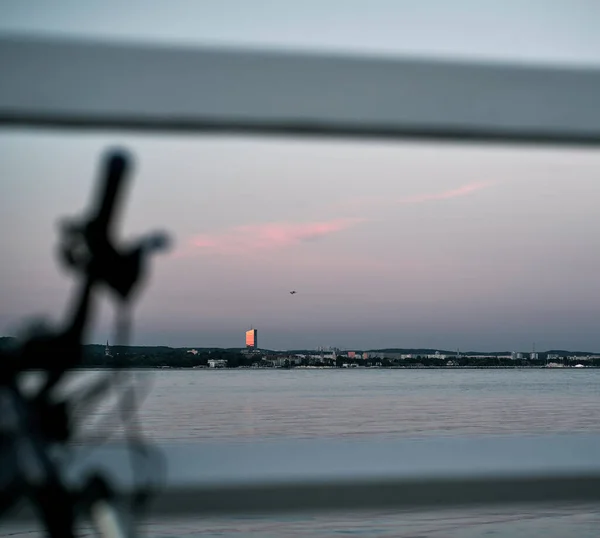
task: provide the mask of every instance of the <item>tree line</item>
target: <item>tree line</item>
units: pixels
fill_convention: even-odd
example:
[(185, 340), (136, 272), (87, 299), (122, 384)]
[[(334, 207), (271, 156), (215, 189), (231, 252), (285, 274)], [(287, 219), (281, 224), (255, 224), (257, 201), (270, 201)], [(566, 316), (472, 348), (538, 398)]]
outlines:
[[(547, 365), (547, 358), (529, 359), (513, 359), (505, 357), (474, 357), (466, 356), (443, 358), (416, 357), (401, 359), (380, 358), (362, 359), (349, 359), (345, 357), (338, 357), (336, 360), (336, 365), (341, 368), (344, 363), (366, 366), (375, 366), (380, 365), (384, 367), (404, 366), (409, 367), (470, 367), (541, 367)], [(550, 362), (561, 364), (568, 367), (581, 363), (587, 366), (600, 367), (600, 359), (592, 359), (583, 361), (566, 357), (555, 359)]]
[(165, 348), (133, 348), (116, 346), (110, 349), (110, 355), (105, 355), (105, 349), (101, 346), (86, 346), (84, 350), (83, 367), (130, 368), (156, 368), (167, 367), (182, 368), (207, 367), (209, 360), (226, 360), (229, 367), (251, 366), (256, 359), (235, 350), (218, 349), (202, 350), (195, 354), (185, 349)]

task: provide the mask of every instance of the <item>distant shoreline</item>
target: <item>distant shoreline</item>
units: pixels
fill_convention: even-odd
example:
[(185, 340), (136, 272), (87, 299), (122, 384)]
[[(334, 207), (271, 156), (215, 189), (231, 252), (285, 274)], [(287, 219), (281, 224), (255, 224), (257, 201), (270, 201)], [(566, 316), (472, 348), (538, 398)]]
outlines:
[[(163, 366), (156, 367), (148, 366), (129, 366), (122, 369), (129, 370), (183, 370), (188, 371), (192, 370), (199, 371), (261, 371), (322, 370), (344, 371), (351, 370), (463, 370), (479, 370), (484, 369), (488, 370), (521, 369), (525, 370), (536, 369), (562, 370), (565, 369), (599, 369), (600, 366), (590, 365), (583, 365), (582, 367), (568, 366), (542, 366), (536, 365), (524, 366), (520, 365), (510, 366), (412, 366), (384, 366), (368, 367), (362, 366), (351, 368), (347, 368), (320, 366), (315, 366), (305, 367), (301, 366), (289, 367), (246, 367), (224, 368), (197, 367)], [(119, 368), (96, 366), (73, 368), (74, 371), (107, 370), (115, 370)]]

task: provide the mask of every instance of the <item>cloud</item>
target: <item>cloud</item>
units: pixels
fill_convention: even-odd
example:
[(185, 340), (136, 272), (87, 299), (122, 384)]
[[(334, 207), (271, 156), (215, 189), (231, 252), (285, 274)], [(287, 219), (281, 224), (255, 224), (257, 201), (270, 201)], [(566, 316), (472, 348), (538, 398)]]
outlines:
[(211, 234), (203, 234), (195, 236), (190, 243), (195, 247), (207, 251), (224, 254), (250, 253), (260, 250), (267, 250), (292, 246), (300, 243), (318, 239), (347, 229), (366, 219), (360, 218), (340, 218), (331, 220), (300, 223), (284, 222), (276, 222), (238, 226), (224, 231)]
[[(174, 257), (186, 257), (199, 250), (219, 254), (251, 254), (255, 252), (288, 247), (312, 240), (316, 240), (347, 229), (357, 224), (371, 220), (366, 218), (337, 218), (325, 221), (299, 222), (274, 222), (239, 226), (214, 233), (200, 234), (192, 238), (189, 244), (192, 248), (174, 253)], [(463, 185), (454, 189), (431, 193), (426, 193), (397, 198), (381, 196), (363, 197), (342, 202), (336, 208), (357, 211), (365, 210), (377, 206), (418, 204), (438, 200), (446, 200), (468, 195), (494, 184), (488, 180)]]
[(434, 193), (424, 194), (407, 197), (396, 200), (396, 203), (402, 204), (421, 203), (434, 200), (445, 200), (465, 196), (492, 185), (492, 182), (475, 182), (473, 183), (466, 184), (455, 189)]
[(431, 193), (425, 193), (397, 198), (381, 196), (370, 196), (352, 199), (341, 203), (341, 206), (347, 208), (351, 207), (358, 210), (365, 209), (369, 206), (374, 205), (382, 206), (419, 204), (431, 201), (446, 200), (468, 195), (493, 185), (493, 181), (481, 181), (462, 185), (454, 189)]

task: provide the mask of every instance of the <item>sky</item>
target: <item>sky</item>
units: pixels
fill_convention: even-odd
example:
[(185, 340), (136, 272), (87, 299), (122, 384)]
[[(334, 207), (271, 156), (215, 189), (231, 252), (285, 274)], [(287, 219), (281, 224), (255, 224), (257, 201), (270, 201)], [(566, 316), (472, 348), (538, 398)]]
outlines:
[[(243, 346), (245, 329), (259, 328), (259, 346), (274, 349), (334, 346), (343, 348), (424, 347), (469, 350), (519, 350), (563, 348), (600, 351), (600, 284), (600, 239), (597, 232), (600, 156), (591, 150), (456, 144), (154, 134), (86, 133), (40, 129), (1, 129), (0, 138), (0, 247), (3, 253), (0, 283), (0, 334), (15, 334), (25, 322), (42, 315), (55, 323), (62, 321), (74, 281), (56, 262), (57, 218), (80, 214), (89, 202), (101, 157), (109, 147), (126, 147), (136, 162), (120, 235), (124, 241), (156, 229), (168, 229), (175, 241), (171, 251), (152, 260), (151, 279), (135, 309), (133, 343), (143, 345), (200, 346)], [(44, 2), (4, 1), (0, 6), (0, 34), (51, 34), (110, 40), (346, 52), (403, 56), (455, 57), (527, 63), (600, 65), (600, 4), (595, 2), (437, 1), (222, 2), (207, 2), (139, 2), (57, 2), (50, 10)], [(114, 340), (114, 305), (104, 297), (91, 341)]]

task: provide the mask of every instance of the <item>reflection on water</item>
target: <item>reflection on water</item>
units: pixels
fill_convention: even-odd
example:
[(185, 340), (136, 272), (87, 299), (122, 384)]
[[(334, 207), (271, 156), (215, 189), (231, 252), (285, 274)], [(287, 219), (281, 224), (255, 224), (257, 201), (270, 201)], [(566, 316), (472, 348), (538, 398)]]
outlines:
[[(142, 423), (147, 433), (156, 440), (207, 440), (249, 441), (265, 438), (289, 438), (365, 436), (405, 437), (410, 436), (479, 434), (600, 432), (600, 369), (538, 370), (374, 370), (179, 371), (139, 372), (140, 380), (151, 382), (151, 390), (142, 407)], [(597, 536), (600, 513), (594, 506), (529, 508), (520, 506), (514, 509), (493, 509), (411, 514), (371, 513), (277, 517), (248, 517), (153, 523), (145, 527), (148, 536), (256, 537), (285, 536), (330, 537), (348, 535), (384, 537), (474, 537), (487, 536), (536, 537)], [(107, 409), (99, 409), (88, 423), (105, 417)], [(82, 383), (85, 377), (80, 376), (74, 383)], [(15, 532), (6, 528), (1, 535)]]

